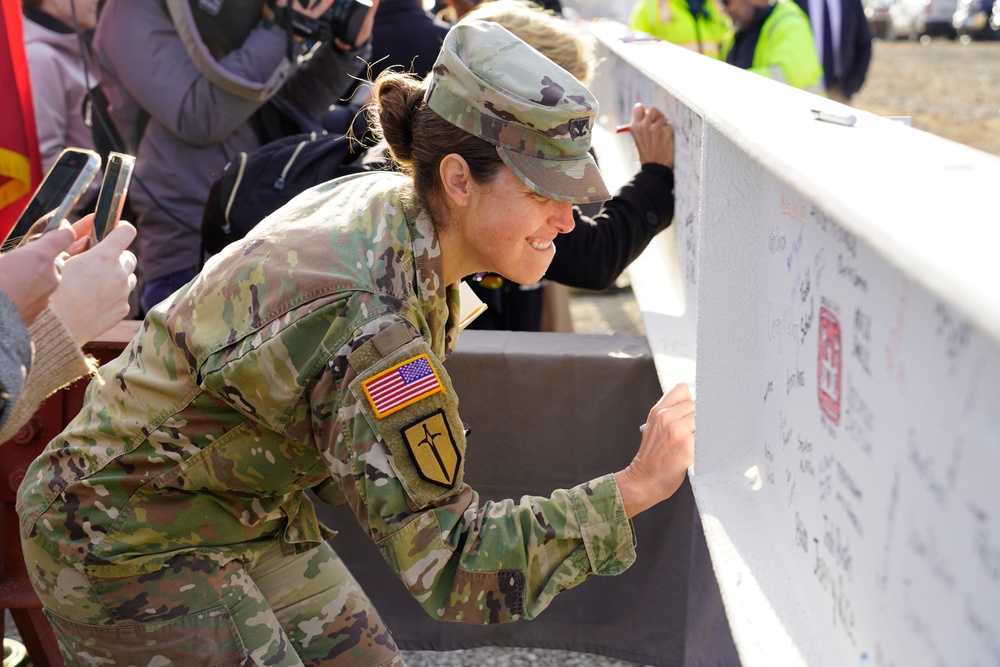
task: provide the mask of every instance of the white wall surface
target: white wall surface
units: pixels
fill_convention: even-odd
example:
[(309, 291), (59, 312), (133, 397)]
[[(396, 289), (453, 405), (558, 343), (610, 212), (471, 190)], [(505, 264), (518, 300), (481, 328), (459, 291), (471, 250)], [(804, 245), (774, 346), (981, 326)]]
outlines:
[[(676, 222), (630, 269), (664, 389), (684, 380), (698, 385), (697, 450), (692, 482), (736, 642), (744, 665), (935, 666), (1000, 664), (1000, 376), (1000, 207), (1000, 159), (785, 86), (662, 43), (623, 43), (623, 25), (593, 24), (602, 41), (604, 60), (595, 83), (605, 129), (626, 122), (633, 101), (659, 104), (678, 129)], [(618, 185), (636, 169), (628, 136), (601, 131), (594, 140), (607, 180)], [(857, 116), (854, 128), (813, 120), (812, 107)]]

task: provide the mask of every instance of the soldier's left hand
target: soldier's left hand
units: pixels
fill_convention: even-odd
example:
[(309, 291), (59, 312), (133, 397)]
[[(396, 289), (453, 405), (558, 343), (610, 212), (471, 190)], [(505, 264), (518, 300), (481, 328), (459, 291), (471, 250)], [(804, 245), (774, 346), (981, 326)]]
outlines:
[(615, 474), (627, 513), (630, 518), (673, 495), (682, 483), (689, 467), (694, 463), (695, 406), (687, 384), (679, 384), (659, 400), (650, 411), (643, 432), (639, 450), (627, 468)]

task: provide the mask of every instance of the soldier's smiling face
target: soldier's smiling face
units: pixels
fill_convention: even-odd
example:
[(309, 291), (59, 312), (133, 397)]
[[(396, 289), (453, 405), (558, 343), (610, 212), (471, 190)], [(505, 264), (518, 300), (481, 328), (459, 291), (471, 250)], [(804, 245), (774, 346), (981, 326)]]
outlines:
[(558, 235), (572, 230), (574, 226), (571, 204), (551, 200), (531, 191), (508, 167), (502, 166), (492, 182), (483, 184), (475, 183), (472, 188), (472, 200), (467, 220), (460, 232), (465, 250), (478, 267), (476, 271), (493, 271), (521, 284), (532, 284), (542, 278), (555, 253), (555, 240)]

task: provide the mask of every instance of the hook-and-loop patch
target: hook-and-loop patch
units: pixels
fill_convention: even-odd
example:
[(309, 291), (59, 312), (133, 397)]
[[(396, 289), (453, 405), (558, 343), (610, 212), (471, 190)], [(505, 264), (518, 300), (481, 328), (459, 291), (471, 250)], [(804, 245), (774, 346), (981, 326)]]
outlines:
[(446, 497), (462, 484), (465, 443), (464, 429), (458, 415), (458, 402), (448, 376), (422, 339), (415, 339), (361, 370), (351, 386), (360, 408), (389, 451), (389, 462), (406, 493), (409, 505), (416, 511)]

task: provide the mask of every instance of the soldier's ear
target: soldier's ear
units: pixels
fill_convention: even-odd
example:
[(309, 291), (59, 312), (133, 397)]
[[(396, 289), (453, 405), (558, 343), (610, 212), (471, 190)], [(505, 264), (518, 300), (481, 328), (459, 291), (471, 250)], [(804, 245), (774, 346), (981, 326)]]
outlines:
[(473, 183), (471, 169), (463, 157), (454, 153), (445, 156), (439, 164), (439, 175), (441, 179), (443, 192), (450, 205), (463, 207), (470, 205)]

